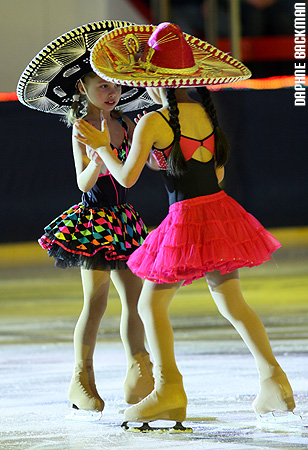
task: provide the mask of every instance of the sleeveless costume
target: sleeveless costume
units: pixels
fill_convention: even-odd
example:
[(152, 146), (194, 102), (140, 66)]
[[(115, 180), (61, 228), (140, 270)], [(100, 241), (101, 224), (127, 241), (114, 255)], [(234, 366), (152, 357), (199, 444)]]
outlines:
[[(208, 280), (209, 290), (219, 310), (237, 330), (255, 359), (260, 379), (260, 392), (252, 404), (257, 415), (275, 411), (293, 411), (295, 407), (292, 389), (285, 374), (274, 357), (265, 329), (260, 320), (243, 299), (237, 274), (224, 277), (220, 276), (240, 267), (258, 265), (269, 259), (271, 253), (280, 246), (279, 242), (251, 215), (219, 188), (215, 172), (215, 137), (210, 135), (199, 141), (181, 135), (180, 144), (188, 167), (184, 177), (176, 178), (168, 175), (165, 169), (170, 148), (153, 150), (163, 174), (164, 181), (168, 192), (170, 206), (168, 215), (158, 227), (148, 235), (143, 244), (129, 258), (128, 265), (135, 274), (157, 283), (170, 283), (181, 280), (184, 285), (213, 271)], [(227, 83), (251, 77), (251, 73), (243, 64), (206, 42), (186, 34), (175, 24), (165, 22), (156, 26), (136, 25), (115, 30), (102, 37), (94, 47), (91, 54), (91, 63), (97, 73), (121, 84), (138, 87), (187, 88)], [(187, 401), (182, 376), (177, 366), (174, 351), (174, 337), (169, 315), (169, 305), (177, 289), (173, 288), (162, 291), (155, 285), (150, 287), (146, 284), (143, 289), (142, 302), (143, 319), (147, 337), (155, 362), (154, 390), (139, 403), (125, 410), (123, 426), (131, 422), (151, 422), (157, 420), (176, 421), (175, 431), (193, 431), (182, 426), (181, 422), (186, 419)], [(202, 145), (209, 149), (210, 161), (203, 163), (193, 159), (195, 151)], [(147, 429), (143, 424), (139, 431)]]
[[(147, 230), (139, 215), (130, 204), (126, 203), (126, 199), (128, 190), (120, 185), (111, 175), (109, 171), (105, 174), (100, 174), (97, 182), (90, 191), (82, 193), (82, 201), (65, 211), (44, 228), (44, 234), (39, 240), (40, 245), (48, 251), (48, 255), (55, 258), (56, 265), (63, 268), (77, 266), (81, 266), (87, 269), (102, 270), (120, 269), (126, 267), (126, 262), (130, 254), (142, 244), (147, 234)], [(129, 151), (128, 138), (128, 127), (123, 118), (119, 119), (124, 131), (124, 139), (119, 150), (112, 146), (113, 150), (121, 161), (125, 162)]]
[[(128, 265), (137, 276), (150, 280), (156, 283), (171, 283), (184, 280), (183, 286), (189, 284), (194, 280), (205, 276), (207, 272), (218, 270), (222, 275), (243, 267), (251, 267), (259, 265), (270, 259), (270, 254), (281, 246), (278, 240), (258, 222), (259, 221), (245, 210), (219, 187), (215, 171), (215, 164), (214, 155), (215, 143), (214, 134), (212, 133), (201, 141), (184, 136), (180, 137), (180, 145), (188, 166), (187, 173), (178, 179), (166, 173), (167, 159), (173, 143), (166, 149), (153, 148), (152, 152), (159, 166), (163, 170), (162, 174), (169, 198), (169, 213), (159, 226), (149, 234), (142, 246), (129, 258)], [(205, 163), (192, 159), (194, 152), (202, 145), (212, 153), (213, 158)], [(163, 118), (170, 125), (165, 116), (160, 113)]]

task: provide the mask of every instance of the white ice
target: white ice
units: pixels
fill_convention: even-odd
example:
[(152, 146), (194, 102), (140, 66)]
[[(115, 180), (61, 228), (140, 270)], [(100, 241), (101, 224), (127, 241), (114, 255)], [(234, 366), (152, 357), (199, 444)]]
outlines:
[[(308, 448), (308, 428), (259, 430), (251, 405), (258, 389), (258, 378), (253, 358), (235, 332), (223, 321), (215, 316), (209, 316), (205, 319), (195, 318), (174, 318), (176, 354), (188, 397), (187, 426), (193, 427), (193, 434), (134, 434), (123, 431), (120, 426), (124, 416), (119, 412), (125, 408), (122, 387), (126, 366), (124, 351), (118, 337), (118, 319), (109, 319), (104, 322), (105, 335), (98, 342), (95, 354), (96, 377), (98, 389), (106, 403), (102, 419), (98, 422), (75, 422), (64, 420), (68, 413), (67, 392), (73, 365), (73, 349), (71, 339), (74, 324), (70, 321), (44, 319), (33, 321), (11, 319), (1, 323), (2, 337), (0, 375), (1, 398), (0, 403), (0, 450), (97, 450), (110, 449), (136, 450), (140, 449), (227, 450), (291, 450)], [(294, 390), (297, 407), (295, 411), (304, 417), (304, 424), (308, 425), (308, 342), (307, 317), (295, 316), (283, 323), (279, 317), (269, 317), (267, 328), (276, 357), (288, 375)]]

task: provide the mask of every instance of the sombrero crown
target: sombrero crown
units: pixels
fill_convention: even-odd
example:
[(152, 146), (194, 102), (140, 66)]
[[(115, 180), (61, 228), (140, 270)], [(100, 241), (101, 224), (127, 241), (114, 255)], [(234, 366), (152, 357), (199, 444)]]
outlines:
[(141, 60), (145, 65), (149, 64), (158, 71), (180, 71), (187, 70), (191, 72), (196, 69), (193, 53), (182, 32), (179, 26), (173, 24), (163, 23), (154, 30), (145, 47)]
[(152, 25), (132, 25), (113, 30), (102, 37), (93, 47), (90, 60), (93, 70), (102, 77), (128, 86), (140, 86), (144, 87), (157, 86), (165, 87), (172, 86), (194, 86), (229, 83), (251, 77), (251, 72), (244, 64), (206, 42), (184, 33), (177, 25), (167, 22), (161, 24), (156, 27)]
[[(115, 28), (132, 25), (130, 22), (116, 21), (100, 21), (81, 26), (65, 33), (48, 44), (30, 62), (20, 77), (17, 87), (17, 95), (20, 102), (33, 109), (62, 115), (66, 114), (72, 104), (77, 82), (87, 73), (92, 71), (90, 63), (90, 53), (93, 46), (101, 37)], [(138, 109), (154, 103), (149, 100), (144, 90), (132, 89), (123, 92), (119, 106), (127, 105), (122, 110)]]

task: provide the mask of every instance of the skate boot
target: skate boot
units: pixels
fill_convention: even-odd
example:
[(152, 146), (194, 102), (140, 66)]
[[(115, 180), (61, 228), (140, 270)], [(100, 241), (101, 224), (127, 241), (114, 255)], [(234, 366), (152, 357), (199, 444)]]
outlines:
[(77, 409), (89, 411), (103, 411), (104, 407), (104, 402), (99, 395), (96, 389), (92, 362), (83, 362), (76, 365), (75, 366), (74, 374), (71, 381), (69, 391), (68, 397), (74, 409)]
[(148, 353), (140, 353), (133, 355), (133, 361), (128, 365), (126, 377), (124, 383), (124, 397), (125, 401), (129, 404), (136, 404), (144, 398), (153, 391), (154, 387), (154, 381), (152, 369), (153, 365), (150, 360), (150, 357)]
[(253, 402), (252, 405), (255, 412), (260, 415), (275, 411), (293, 411), (295, 407), (293, 392), (286, 375), (279, 366), (274, 371), (272, 376), (261, 381), (260, 384), (260, 390), (257, 397)]
[[(155, 383), (155, 389), (145, 398), (139, 403), (130, 407), (125, 410), (125, 420), (121, 426), (127, 431), (152, 432), (156, 431), (163, 432), (191, 432), (193, 430), (183, 427), (182, 422), (186, 417), (187, 398), (181, 381), (168, 382), (159, 380), (161, 381)], [(147, 423), (158, 420), (175, 421), (176, 423), (175, 427), (159, 428), (151, 426)], [(144, 424), (140, 427), (129, 427), (128, 422), (140, 422)]]

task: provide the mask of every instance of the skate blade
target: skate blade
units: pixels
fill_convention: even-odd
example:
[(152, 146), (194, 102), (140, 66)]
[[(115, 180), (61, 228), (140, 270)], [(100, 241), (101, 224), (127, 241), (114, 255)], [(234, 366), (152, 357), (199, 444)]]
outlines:
[(297, 428), (302, 426), (302, 418), (301, 416), (290, 411), (282, 412), (270, 412), (266, 414), (257, 416), (258, 427), (263, 429), (267, 428), (286, 429), (293, 428)]
[(142, 425), (138, 426), (130, 426), (129, 427), (128, 422), (123, 422), (121, 426), (125, 431), (137, 433), (168, 433), (172, 434), (179, 433), (192, 433), (194, 429), (187, 427), (183, 426), (181, 422), (176, 422), (175, 426), (165, 427), (158, 427), (150, 425), (149, 424), (148, 422), (144, 422)]
[(102, 411), (90, 411), (78, 409), (77, 407), (73, 406), (71, 408), (71, 412), (67, 415), (65, 417), (66, 420), (76, 421), (93, 422), (98, 421), (101, 419), (102, 415)]

